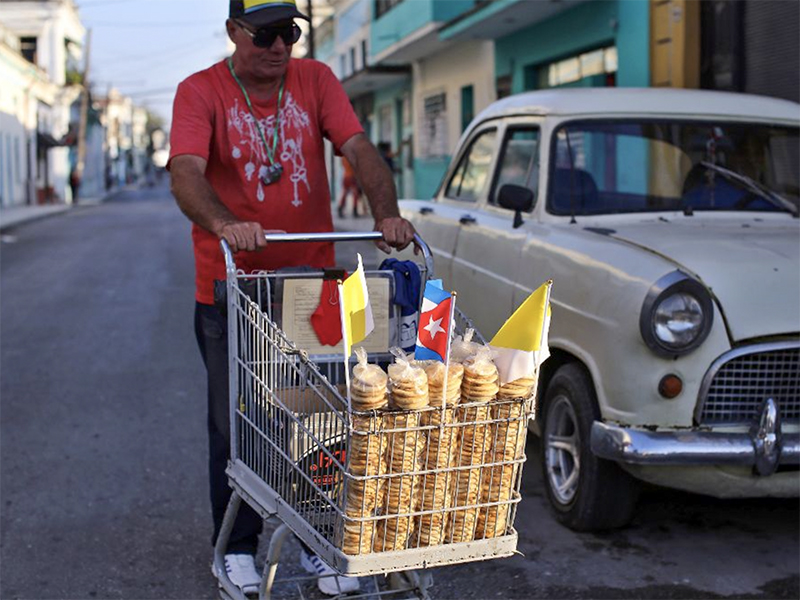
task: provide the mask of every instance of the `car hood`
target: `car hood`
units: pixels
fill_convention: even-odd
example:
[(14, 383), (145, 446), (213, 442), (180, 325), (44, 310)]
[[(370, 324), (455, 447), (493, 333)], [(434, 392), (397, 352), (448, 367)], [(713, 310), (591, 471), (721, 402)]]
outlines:
[(612, 230), (603, 231), (612, 237), (658, 254), (671, 261), (678, 267), (695, 276), (711, 290), (727, 322), (732, 342), (766, 336), (800, 332), (800, 222), (796, 219), (759, 219), (720, 221), (686, 217), (676, 219), (615, 225)]

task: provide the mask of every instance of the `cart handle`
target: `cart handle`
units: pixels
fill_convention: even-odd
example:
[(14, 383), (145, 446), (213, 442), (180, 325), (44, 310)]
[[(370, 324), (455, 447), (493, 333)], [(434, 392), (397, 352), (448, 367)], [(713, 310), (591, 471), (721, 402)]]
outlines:
[[(377, 231), (367, 232), (360, 232), (299, 233), (264, 233), (265, 238), (268, 243), (324, 242), (376, 241), (384, 239), (382, 233)], [(428, 244), (415, 232), (414, 241), (422, 252), (429, 279), (433, 277), (434, 267), (432, 254)], [(220, 244), (225, 258), (226, 270), (229, 275), (235, 275), (236, 267), (233, 255), (226, 240), (221, 239)]]

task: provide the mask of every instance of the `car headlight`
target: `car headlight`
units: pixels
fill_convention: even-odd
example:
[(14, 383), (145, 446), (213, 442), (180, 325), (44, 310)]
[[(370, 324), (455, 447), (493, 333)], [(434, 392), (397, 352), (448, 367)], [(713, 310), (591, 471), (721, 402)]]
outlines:
[(713, 304), (709, 293), (705, 287), (696, 280), (681, 271), (674, 271), (658, 280), (650, 289), (644, 301), (640, 317), (640, 328), (643, 339), (650, 349), (659, 355), (673, 357), (687, 354), (702, 344), (709, 334), (713, 320)]

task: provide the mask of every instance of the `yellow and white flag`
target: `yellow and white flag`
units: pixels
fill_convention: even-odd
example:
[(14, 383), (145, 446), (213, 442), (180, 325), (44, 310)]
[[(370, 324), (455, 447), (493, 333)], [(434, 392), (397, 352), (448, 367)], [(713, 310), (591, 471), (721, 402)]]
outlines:
[(504, 324), (489, 343), (495, 353), (495, 363), (499, 371), (500, 385), (525, 377), (530, 377), (549, 355), (548, 338), (550, 322), (550, 312), (549, 301), (553, 281), (549, 280), (532, 293)]
[(361, 254), (358, 254), (358, 268), (340, 285), (340, 300), (341, 304), (343, 337), (345, 348), (345, 357), (350, 358), (352, 346), (364, 340), (374, 328), (374, 321), (368, 293)]

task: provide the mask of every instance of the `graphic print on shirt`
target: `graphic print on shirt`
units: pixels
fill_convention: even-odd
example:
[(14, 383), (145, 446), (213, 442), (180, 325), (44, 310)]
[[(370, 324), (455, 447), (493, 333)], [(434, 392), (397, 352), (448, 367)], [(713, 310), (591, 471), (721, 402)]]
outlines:
[[(303, 184), (309, 193), (310, 188), (303, 149), (304, 130), (309, 130), (310, 124), (308, 113), (297, 104), (291, 93), (287, 91), (283, 105), (280, 109), (278, 144), (275, 160), (281, 163), (293, 186), (293, 199), (291, 204), (296, 207), (302, 205), (299, 195), (299, 185)], [(247, 181), (252, 181), (256, 175), (257, 189), (257, 199), (263, 203), (265, 197), (264, 186), (261, 179), (266, 173), (270, 161), (256, 122), (246, 106), (241, 107), (237, 98), (228, 112), (228, 130), (233, 144), (232, 157), (237, 162), (244, 161), (243, 169)], [(271, 149), (275, 126), (275, 114), (257, 121)]]

